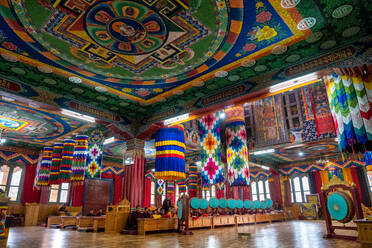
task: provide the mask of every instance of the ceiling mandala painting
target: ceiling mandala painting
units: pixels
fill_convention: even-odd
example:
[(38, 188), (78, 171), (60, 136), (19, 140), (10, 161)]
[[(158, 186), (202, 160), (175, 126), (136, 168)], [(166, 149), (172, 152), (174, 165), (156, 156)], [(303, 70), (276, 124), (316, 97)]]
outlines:
[[(118, 116), (127, 124), (140, 116), (143, 123), (154, 122), (169, 116), (204, 108), (223, 101), (262, 89), (284, 80), (368, 53), (369, 40), (365, 38), (369, 33), (371, 5), (355, 0), (206, 0), (14, 0), (0, 0), (0, 77), (15, 83), (22, 83), (56, 95), (55, 99), (65, 97), (62, 106), (68, 101), (75, 100), (91, 109), (98, 108)], [(220, 97), (220, 92), (226, 92), (227, 96)]]

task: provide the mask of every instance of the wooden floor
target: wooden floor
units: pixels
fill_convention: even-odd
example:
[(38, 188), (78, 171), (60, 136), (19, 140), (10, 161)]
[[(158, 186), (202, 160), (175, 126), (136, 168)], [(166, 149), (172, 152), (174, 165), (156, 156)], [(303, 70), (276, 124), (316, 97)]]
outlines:
[(75, 248), (90, 248), (97, 247), (101, 248), (114, 247), (127, 247), (131, 248), (144, 247), (154, 248), (163, 247), (170, 248), (185, 247), (232, 248), (255, 247), (259, 248), (272, 247), (297, 247), (306, 248), (335, 247), (345, 247), (349, 248), (360, 247), (358, 242), (335, 240), (326, 240), (322, 238), (325, 228), (324, 224), (320, 222), (290, 221), (290, 222), (267, 224), (263, 224), (244, 226), (239, 226), (238, 232), (252, 232), (251, 237), (238, 237), (235, 227), (217, 228), (213, 230), (207, 229), (197, 230), (193, 230), (194, 235), (189, 236), (185, 236), (174, 233), (165, 233), (149, 234), (145, 236), (122, 235), (116, 234), (112, 235), (101, 233), (86, 233), (69, 230), (49, 229), (38, 227), (26, 227), (12, 228), (9, 235), (8, 247), (43, 248), (51, 247), (60, 248), (64, 247)]

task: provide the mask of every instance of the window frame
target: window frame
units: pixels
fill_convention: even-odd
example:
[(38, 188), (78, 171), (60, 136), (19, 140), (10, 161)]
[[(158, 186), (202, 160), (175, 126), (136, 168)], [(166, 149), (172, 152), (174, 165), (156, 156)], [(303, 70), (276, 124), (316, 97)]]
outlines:
[(150, 205), (152, 206), (156, 206), (156, 182), (152, 180), (151, 181), (150, 196)]
[[(251, 199), (254, 200), (253, 197), (255, 194), (256, 198), (255, 200), (257, 200), (261, 201), (260, 196), (263, 195), (264, 197), (264, 199), (262, 200), (271, 199), (270, 193), (270, 189), (268, 188), (266, 188), (266, 180), (268, 184), (268, 178), (261, 178), (263, 179), (251, 180), (250, 185), (250, 189)], [(263, 193), (260, 193), (258, 184), (260, 183), (258, 182), (262, 182), (263, 186)], [(255, 185), (256, 192), (254, 194), (252, 188), (252, 183), (255, 183), (256, 187)]]
[[(50, 185), (48, 201), (48, 204), (67, 204), (69, 199), (70, 183), (62, 183), (58, 184), (55, 184)], [(50, 201), (50, 197), (52, 193), (52, 190), (57, 190), (57, 200), (56, 202), (52, 202)], [(66, 202), (61, 202), (61, 192), (63, 191), (67, 191), (67, 197)], [(62, 184), (66, 184), (68, 185), (67, 189), (62, 189)], [(58, 185), (58, 189), (52, 189), (52, 186), (54, 185)]]
[(371, 193), (372, 191), (372, 171), (366, 171), (367, 173), (366, 172), (367, 176), (367, 180), (369, 185), (369, 189)]
[[(9, 200), (9, 202), (16, 203), (21, 203), (22, 201), (23, 190), (25, 173), (26, 168), (25, 165), (9, 163), (3, 163), (1, 166), (1, 167), (5, 165), (9, 167), (9, 170), (6, 184), (1, 186), (5, 186), (5, 192), (7, 193), (7, 197), (9, 197), (9, 191), (10, 187), (18, 187), (17, 199), (15, 201), (11, 200)], [(15, 186), (11, 185), (12, 177), (13, 179), (13, 174), (14, 170), (16, 167), (20, 167), (22, 169), (20, 181), (18, 186)]]
[[(305, 193), (308, 192), (308, 194), (311, 194), (310, 190), (309, 175), (307, 174), (296, 174), (291, 176), (290, 181), (291, 195), (291, 199), (293, 204), (300, 203), (306, 203), (306, 197)], [(295, 189), (294, 182), (295, 178), (299, 178), (300, 190), (301, 191), (296, 191)], [(308, 190), (304, 190), (303, 183), (303, 178), (305, 178), (306, 177), (308, 181)], [(296, 198), (296, 194), (297, 192), (301, 192), (302, 201), (297, 201)]]

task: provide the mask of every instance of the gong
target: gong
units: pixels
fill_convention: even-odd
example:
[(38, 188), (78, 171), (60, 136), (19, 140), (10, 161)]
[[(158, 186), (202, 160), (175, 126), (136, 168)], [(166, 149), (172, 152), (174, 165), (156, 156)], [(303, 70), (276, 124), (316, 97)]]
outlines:
[(191, 207), (191, 208), (196, 209), (200, 208), (201, 203), (199, 199), (194, 197), (195, 198), (192, 198), (190, 203)]
[(217, 208), (219, 204), (219, 202), (217, 198), (211, 198), (209, 201), (209, 206), (212, 208)]
[(332, 193), (328, 196), (327, 203), (327, 208), (331, 217), (336, 220), (342, 223), (346, 223), (350, 221), (351, 221), (354, 216), (355, 212), (355, 210), (352, 199), (351, 198), (347, 193), (341, 191), (337, 191), (337, 192)]
[(236, 207), (236, 201), (233, 199), (228, 199), (228, 208), (233, 209)]
[(227, 206), (227, 200), (225, 198), (221, 198), (219, 201), (219, 207), (222, 208), (226, 208)]
[(200, 199), (200, 209), (204, 210), (208, 208), (208, 201), (205, 199)]

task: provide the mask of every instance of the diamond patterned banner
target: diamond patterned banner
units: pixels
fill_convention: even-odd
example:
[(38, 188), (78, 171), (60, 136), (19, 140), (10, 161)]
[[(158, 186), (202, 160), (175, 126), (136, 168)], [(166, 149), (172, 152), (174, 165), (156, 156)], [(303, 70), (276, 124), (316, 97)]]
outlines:
[(220, 129), (220, 123), (217, 114), (209, 114), (203, 117), (200, 122), (200, 135), (201, 143), (200, 141), (201, 149), (201, 162), (202, 170), (201, 174), (202, 178), (202, 185), (208, 187), (213, 184), (219, 183), (224, 181), (223, 170), (223, 165), (221, 159), (221, 152)]
[(164, 193), (165, 187), (165, 181), (161, 179), (158, 179), (156, 182), (156, 194), (161, 195)]
[(225, 110), (226, 116), (226, 129), (227, 159), (227, 165), (228, 171), (227, 175), (229, 184), (231, 186), (244, 186), (249, 185), (250, 180), (250, 176), (248, 162), (248, 151), (246, 143), (246, 134), (244, 114), (244, 108), (240, 106), (236, 107), (229, 108)]
[(75, 145), (73, 157), (72, 168), (71, 177), (71, 181), (84, 181), (85, 168), (87, 159), (88, 141), (88, 136), (84, 135), (77, 135), (75, 139)]
[(85, 174), (85, 178), (89, 179), (96, 178), (100, 178), (101, 169), (102, 165), (103, 151), (103, 144), (104, 138), (102, 132), (99, 130), (93, 130), (90, 135), (88, 142), (89, 143), (88, 147), (87, 160), (87, 164)]

